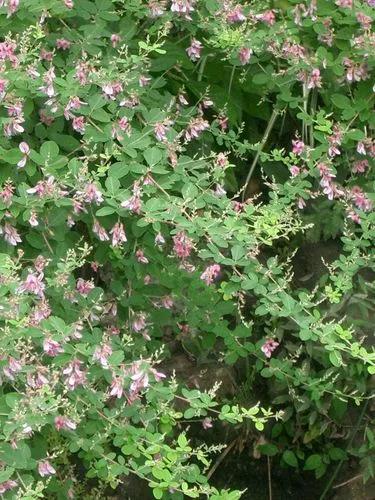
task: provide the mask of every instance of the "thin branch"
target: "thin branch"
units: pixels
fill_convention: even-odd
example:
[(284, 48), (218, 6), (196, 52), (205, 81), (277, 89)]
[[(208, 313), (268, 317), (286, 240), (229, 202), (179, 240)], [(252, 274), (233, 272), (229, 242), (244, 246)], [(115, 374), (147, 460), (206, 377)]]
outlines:
[(260, 143), (255, 157), (253, 161), (246, 179), (243, 190), (242, 199), (244, 201), (247, 188), (252, 176), (254, 170), (257, 164), (260, 155), (268, 139), (270, 133), (273, 128), (275, 122), (280, 110), (276, 108), (274, 108), (266, 129), (264, 133), (263, 137)]

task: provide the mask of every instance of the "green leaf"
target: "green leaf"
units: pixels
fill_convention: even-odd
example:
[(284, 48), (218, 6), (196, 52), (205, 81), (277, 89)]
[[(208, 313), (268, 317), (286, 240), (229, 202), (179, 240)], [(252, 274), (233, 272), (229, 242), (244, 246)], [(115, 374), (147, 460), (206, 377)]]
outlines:
[(161, 149), (156, 147), (154, 147), (147, 149), (143, 154), (143, 155), (148, 165), (152, 167), (152, 166), (156, 164), (162, 159), (163, 155)]
[(283, 453), (282, 458), (284, 461), (286, 463), (292, 467), (298, 467), (298, 460), (294, 452), (290, 450), (287, 450)]
[(182, 448), (186, 448), (186, 447), (188, 444), (188, 442), (185, 435), (184, 434), (180, 434), (178, 437), (177, 441), (179, 446)]
[(352, 107), (351, 106), (351, 102), (349, 98), (342, 94), (333, 94), (331, 97), (331, 101), (332, 101), (334, 105), (340, 109), (344, 109)]
[(10, 479), (13, 474), (15, 469), (12, 467), (6, 467), (6, 469), (1, 471), (0, 474), (0, 483), (2, 483)]
[(328, 453), (330, 458), (335, 461), (341, 460), (346, 458), (346, 451), (340, 448), (334, 447), (330, 449)]
[(163, 491), (161, 489), (157, 488), (156, 488), (154, 489), (153, 490), (153, 494), (156, 499), (161, 499), (163, 496)]
[(48, 141), (43, 143), (40, 149), (40, 153), (43, 158), (45, 159), (49, 159), (49, 160), (57, 157), (59, 153), (59, 148), (57, 144), (52, 141)]
[(322, 462), (322, 460), (321, 456), (317, 454), (312, 454), (314, 455), (310, 455), (306, 461), (304, 466), (304, 470), (313, 470), (317, 469), (321, 466)]
[(343, 362), (342, 361), (342, 357), (340, 352), (338, 351), (332, 351), (331, 353), (330, 351), (329, 357), (330, 361), (333, 366), (338, 367), (342, 366)]
[(193, 200), (198, 196), (198, 189), (193, 183), (189, 182), (187, 182), (182, 188), (181, 192), (184, 199), (188, 199)]
[(97, 209), (96, 216), (101, 217), (105, 216), (110, 215), (116, 212), (116, 211), (113, 207), (105, 206), (107, 207), (103, 207), (98, 210)]
[(275, 456), (278, 452), (278, 447), (275, 445), (271, 443), (266, 443), (268, 444), (260, 445), (257, 447), (262, 454), (268, 456)]
[(239, 245), (234, 245), (231, 250), (232, 257), (234, 261), (238, 261), (243, 257), (244, 257), (246, 252), (244, 247)]

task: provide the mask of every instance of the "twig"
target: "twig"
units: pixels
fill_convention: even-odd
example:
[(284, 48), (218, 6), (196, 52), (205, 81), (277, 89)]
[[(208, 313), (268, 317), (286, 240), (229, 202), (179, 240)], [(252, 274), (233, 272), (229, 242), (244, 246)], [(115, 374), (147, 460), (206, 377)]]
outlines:
[(270, 133), (273, 127), (278, 114), (279, 114), (279, 110), (275, 108), (274, 109), (265, 131), (262, 139), (260, 143), (255, 157), (253, 161), (246, 179), (243, 190), (242, 200), (244, 200), (246, 192), (247, 187), (251, 179), (254, 170), (257, 164), (260, 155), (268, 139)]
[[(351, 437), (349, 442), (346, 448), (346, 452), (350, 448), (352, 444), (357, 433), (358, 429), (367, 409), (369, 402), (368, 398), (364, 404), (361, 412), (357, 421)], [(339, 462), (332, 476), (319, 499), (320, 500), (324, 500), (331, 488), (333, 483), (337, 476), (341, 468), (345, 458), (344, 456)]]
[(267, 456), (267, 460), (268, 478), (268, 484), (269, 496), (269, 500), (272, 500), (272, 488), (271, 471), (271, 463), (270, 458), (271, 457)]
[(222, 462), (231, 449), (233, 448), (237, 441), (237, 439), (236, 439), (232, 441), (228, 446), (221, 454), (218, 458), (213, 466), (210, 470), (207, 475), (207, 479), (210, 479), (211, 477)]
[(364, 474), (359, 474), (346, 481), (338, 484), (332, 487), (332, 489), (337, 489), (351, 483), (352, 482), (364, 476), (362, 475)]
[(228, 97), (230, 96), (233, 82), (235, 72), (236, 68), (236, 67), (237, 66), (233, 65), (230, 78), (228, 90)]

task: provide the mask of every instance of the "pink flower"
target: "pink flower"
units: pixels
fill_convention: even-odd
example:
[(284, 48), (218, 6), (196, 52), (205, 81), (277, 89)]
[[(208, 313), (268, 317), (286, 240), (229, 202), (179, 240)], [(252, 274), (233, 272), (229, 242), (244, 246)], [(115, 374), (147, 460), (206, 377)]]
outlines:
[(120, 398), (122, 397), (124, 391), (123, 387), (123, 383), (121, 379), (119, 378), (114, 378), (111, 383), (110, 391), (110, 395), (113, 396), (114, 396), (119, 399)]
[(227, 22), (231, 24), (233, 23), (242, 22), (246, 20), (246, 16), (244, 15), (242, 11), (242, 7), (240, 5), (236, 5), (235, 8), (227, 13), (226, 18)]
[(165, 123), (159, 122), (155, 124), (154, 129), (155, 136), (158, 141), (163, 142), (167, 140), (166, 133), (167, 132), (169, 128), (169, 124), (167, 123)]
[(322, 84), (322, 82), (320, 74), (320, 70), (318, 68), (314, 68), (316, 69), (313, 69), (308, 79), (307, 84), (307, 88), (311, 89), (316, 88), (321, 88)]
[[(4, 187), (0, 193), (0, 197), (4, 204), (8, 207), (12, 204), (12, 199), (15, 187), (13, 185), (10, 181), (7, 181), (4, 186)], [(1, 235), (1, 230), (0, 233)]]
[(20, 0), (9, 0), (8, 3), (8, 13), (7, 17), (9, 17), (16, 12), (19, 6)]
[(166, 0), (149, 0), (148, 4), (149, 14), (151, 18), (156, 18), (162, 16), (165, 11), (165, 6)]
[(85, 117), (83, 116), (77, 116), (79, 117), (74, 117), (72, 123), (73, 129), (82, 134), (85, 132), (85, 125), (86, 127), (85, 121)]
[(217, 278), (220, 274), (221, 270), (220, 265), (216, 264), (207, 267), (203, 273), (201, 274), (200, 279), (204, 281), (207, 285), (211, 285)]
[(204, 430), (207, 430), (213, 427), (212, 419), (208, 417), (206, 417), (202, 422), (202, 426)]
[(139, 249), (138, 248), (135, 255), (138, 262), (143, 264), (147, 264), (150, 262), (144, 254), (143, 250)]
[(137, 214), (141, 213), (142, 202), (140, 196), (134, 195), (132, 197), (127, 200), (126, 200), (121, 203), (121, 207), (128, 209)]
[(109, 367), (108, 362), (108, 358), (112, 353), (112, 349), (110, 345), (109, 344), (105, 344), (97, 347), (93, 355), (93, 359), (100, 362), (100, 363), (103, 368), (107, 368)]
[(293, 147), (292, 152), (297, 155), (301, 155), (303, 152), (305, 148), (305, 144), (300, 140), (292, 140), (292, 143)]
[(79, 99), (79, 97), (75, 96), (70, 98), (67, 104), (64, 109), (64, 117), (68, 120), (75, 117), (74, 116), (70, 110), (72, 109), (76, 110), (80, 109), (81, 106), (87, 104)]
[(12, 480), (8, 480), (1, 483), (0, 484), (0, 495), (3, 495), (5, 492), (10, 490), (18, 486), (18, 483), (16, 481)]
[(23, 155), (23, 157), (17, 164), (18, 168), (22, 168), (25, 166), (28, 156), (30, 152), (30, 148), (26, 142), (21, 142), (19, 145), (19, 149)]
[(294, 165), (290, 167), (290, 172), (292, 177), (294, 177), (298, 176), (300, 172), (300, 168), (298, 166)]
[(302, 210), (302, 209), (306, 207), (306, 203), (304, 199), (301, 196), (298, 200), (297, 204), (298, 208)]
[(143, 389), (147, 388), (149, 385), (149, 378), (147, 373), (141, 370), (138, 370), (135, 374), (131, 376), (132, 383), (131, 384), (130, 389), (131, 393), (131, 397), (133, 398)]
[(112, 233), (112, 246), (115, 247), (127, 242), (127, 238), (125, 232), (124, 227), (122, 223), (116, 223), (113, 227), (110, 232), (111, 235)]
[(196, 2), (196, 0), (172, 0), (171, 11), (174, 12), (188, 20), (192, 19), (190, 15), (194, 10), (194, 6)]
[(191, 44), (186, 50), (187, 53), (189, 57), (192, 61), (197, 61), (201, 56), (201, 51), (203, 47), (202, 43), (194, 38), (193, 38), (191, 42)]
[(369, 167), (369, 165), (368, 160), (365, 159), (363, 160), (356, 161), (353, 165), (352, 170), (353, 173), (364, 173)]
[(52, 466), (48, 460), (43, 460), (38, 463), (38, 471), (40, 475), (40, 476), (44, 477), (48, 476), (53, 475), (57, 472), (56, 471), (53, 466)]
[(275, 14), (273, 10), (268, 10), (256, 16), (259, 19), (267, 24), (271, 26), (274, 24), (275, 24), (276, 20)]
[(356, 63), (352, 61), (352, 60), (348, 58), (344, 58), (343, 63), (346, 69), (346, 78), (349, 83), (356, 82), (368, 79), (369, 77), (367, 65), (366, 63)]
[(97, 220), (95, 220), (93, 226), (93, 231), (98, 237), (100, 241), (109, 241), (109, 237), (105, 229), (101, 226)]
[(35, 326), (39, 324), (42, 320), (46, 319), (50, 316), (51, 312), (51, 310), (47, 302), (43, 301), (40, 301), (34, 308), (30, 316), (29, 320), (31, 325)]
[(56, 416), (54, 421), (56, 430), (58, 431), (63, 430), (68, 430), (68, 431), (77, 429), (76, 428), (76, 423), (67, 417), (58, 415), (59, 416)]
[(365, 211), (369, 211), (371, 210), (373, 205), (372, 204), (371, 200), (367, 197), (360, 187), (356, 186), (355, 186), (351, 189), (350, 193), (351, 197), (352, 197), (357, 208), (361, 209)]
[(64, 350), (58, 342), (50, 338), (46, 338), (43, 343), (43, 349), (45, 353), (52, 357), (54, 357), (63, 352), (64, 352)]
[(142, 331), (146, 328), (147, 324), (146, 320), (147, 318), (146, 314), (142, 312), (134, 316), (132, 323), (132, 329), (136, 332), (138, 333)]
[(65, 380), (66, 385), (69, 390), (74, 390), (77, 386), (86, 384), (86, 373), (80, 369), (81, 365), (83, 364), (81, 360), (76, 359), (69, 363), (67, 367), (63, 370), (63, 374), (67, 376)]
[(84, 201), (87, 203), (91, 203), (95, 202), (98, 205), (102, 203), (104, 201), (103, 198), (102, 192), (98, 189), (94, 183), (88, 183), (84, 188), (84, 189), (83, 193), (78, 191), (78, 195), (82, 193), (83, 195)]
[(95, 287), (94, 283), (91, 281), (87, 281), (81, 278), (80, 277), (77, 281), (76, 285), (76, 289), (82, 296), (86, 297)]
[(359, 215), (353, 210), (349, 210), (347, 214), (347, 217), (355, 222), (355, 223), (360, 224), (361, 220)]
[(262, 351), (268, 359), (269, 358), (271, 357), (274, 350), (279, 346), (279, 342), (276, 341), (272, 339), (267, 339), (265, 343), (261, 348)]
[(141, 75), (139, 78), (139, 83), (140, 87), (144, 87), (148, 86), (151, 81), (151, 78), (144, 75)]
[(166, 309), (168, 310), (172, 309), (174, 305), (174, 301), (173, 301), (172, 297), (171, 297), (167, 295), (161, 298), (161, 306)]
[(40, 298), (44, 298), (44, 293), (45, 285), (43, 282), (43, 273), (38, 274), (30, 273), (22, 284), (18, 289), (18, 293), (26, 293), (24, 292), (32, 293), (40, 297)]
[(74, 4), (73, 0), (64, 0), (64, 3), (67, 8), (72, 9), (73, 9), (74, 5)]
[(20, 361), (12, 357), (9, 357), (7, 366), (3, 367), (3, 371), (4, 375), (8, 377), (11, 381), (15, 379), (15, 375), (21, 371), (22, 369), (22, 365)]
[(249, 48), (243, 47), (239, 50), (238, 55), (239, 59), (242, 65), (245, 65), (249, 63), (252, 54), (252, 50)]
[(361, 25), (362, 29), (367, 30), (371, 29), (372, 19), (370, 16), (368, 16), (361, 12), (360, 12), (356, 14), (356, 17), (358, 21)]
[(155, 237), (155, 241), (154, 239), (155, 245), (161, 246), (165, 244), (165, 240), (161, 233), (158, 233)]
[(199, 117), (200, 118), (195, 118), (191, 120), (185, 132), (185, 138), (187, 142), (191, 141), (191, 140), (199, 137), (203, 131), (209, 128), (209, 123), (205, 120), (203, 118)]
[(18, 243), (22, 242), (22, 241), (16, 229), (8, 223), (5, 223), (3, 228), (0, 227), (0, 234), (3, 234), (3, 236), (6, 242), (13, 246), (17, 246)]
[(49, 381), (45, 374), (48, 369), (44, 366), (37, 366), (36, 373), (34, 376), (30, 373), (28, 373), (27, 378), (27, 385), (32, 388), (35, 389), (39, 389), (46, 385), (49, 385)]
[(219, 153), (216, 158), (215, 163), (218, 167), (222, 168), (226, 168), (229, 164), (229, 162), (227, 156), (223, 153)]
[(336, 5), (342, 8), (352, 8), (353, 2), (353, 0), (336, 0)]
[(40, 58), (41, 60), (45, 60), (49, 62), (51, 62), (53, 59), (53, 52), (45, 50), (43, 47), (40, 52)]
[(64, 39), (57, 39), (56, 41), (56, 45), (57, 49), (66, 50), (70, 49), (71, 43), (69, 40)]
[(180, 259), (184, 259), (190, 256), (190, 254), (193, 248), (193, 243), (191, 239), (187, 236), (185, 232), (182, 231), (178, 233), (173, 237), (174, 246), (173, 249), (175, 253)]
[(121, 36), (118, 34), (112, 34), (110, 38), (111, 39), (112, 47), (114, 48), (119, 44), (121, 40)]

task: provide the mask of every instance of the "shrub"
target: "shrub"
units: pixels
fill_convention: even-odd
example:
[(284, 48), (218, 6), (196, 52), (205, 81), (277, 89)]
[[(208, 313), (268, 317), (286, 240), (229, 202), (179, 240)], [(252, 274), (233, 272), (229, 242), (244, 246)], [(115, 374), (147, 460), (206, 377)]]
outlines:
[[(352, 405), (365, 406), (371, 397), (370, 378), (375, 372), (375, 355), (366, 344), (373, 310), (374, 234), (373, 115), (373, 2), (344, 1), (288, 2), (244, 4), (211, 0), (131, 1), (1, 1), (0, 83), (2, 136), (0, 140), (1, 178), (1, 343), (2, 399), (0, 459), (0, 488), (7, 498), (85, 498), (85, 488), (92, 487), (92, 498), (109, 494), (106, 486), (114, 488), (130, 473), (148, 482), (155, 498), (207, 497), (229, 499), (240, 498), (241, 491), (218, 491), (207, 479), (211, 458), (224, 446), (199, 443), (189, 435), (190, 423), (199, 420), (206, 429), (222, 421), (237, 426), (248, 420), (260, 453), (278, 457), (283, 465), (313, 471), (322, 477), (332, 462), (344, 460), (347, 454), (335, 437), (344, 427), (345, 414)], [(208, 389), (196, 388), (177, 379), (170, 368), (175, 342), (191, 357), (241, 367), (244, 359), (263, 388), (260, 396), (246, 379), (242, 396), (225, 401), (217, 395), (219, 383)], [(305, 241), (339, 241), (337, 255), (310, 287), (294, 277), (297, 251)], [(361, 456), (370, 475), (373, 434), (367, 429), (368, 442)], [(250, 196), (253, 180), (263, 183), (263, 195)]]

